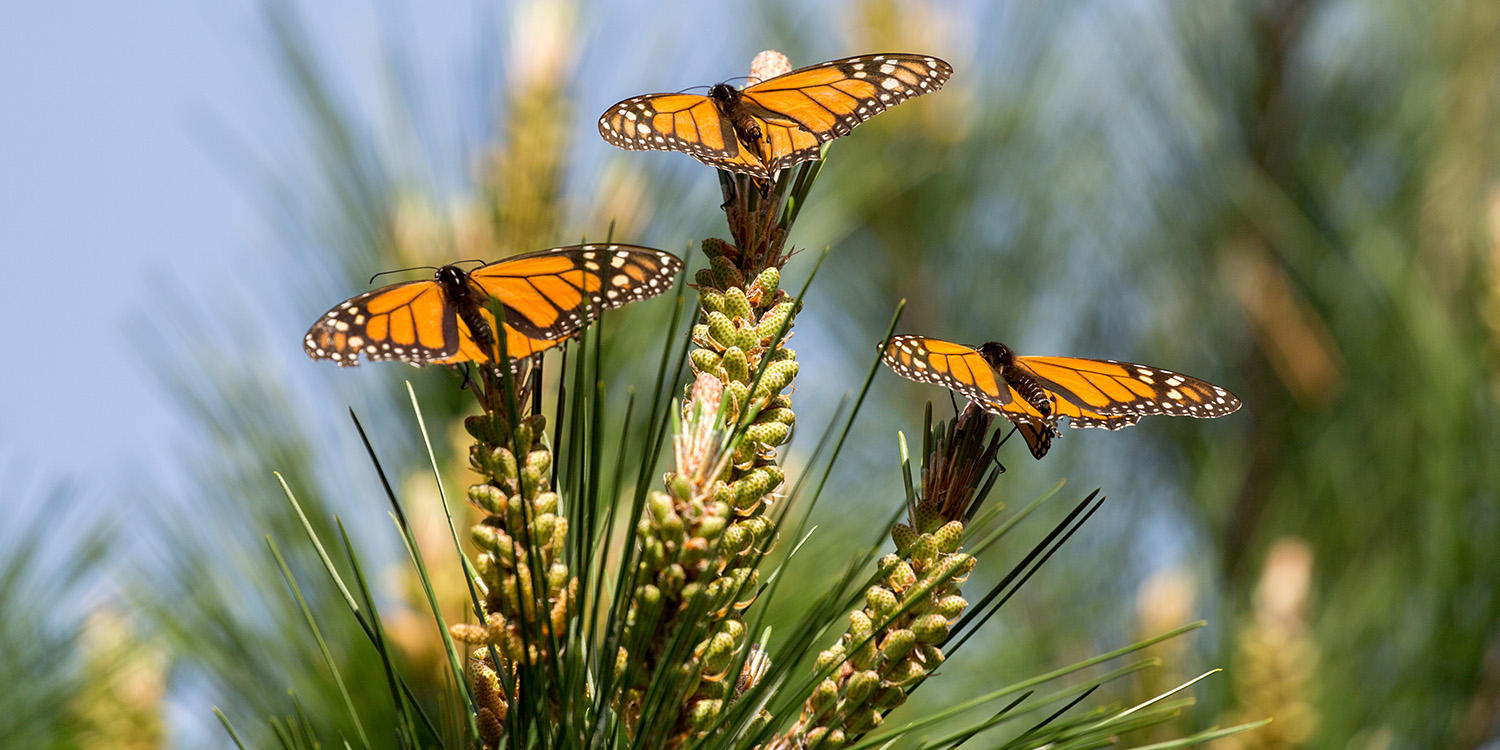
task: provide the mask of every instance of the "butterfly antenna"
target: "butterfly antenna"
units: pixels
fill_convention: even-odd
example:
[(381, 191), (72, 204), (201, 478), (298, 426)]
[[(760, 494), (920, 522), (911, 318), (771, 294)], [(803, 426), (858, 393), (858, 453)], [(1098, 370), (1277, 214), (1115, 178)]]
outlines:
[(704, 89), (706, 90), (712, 87), (705, 85), (699, 85), (697, 86), (693, 86), (680, 90), (675, 93), (684, 94), (689, 93), (696, 89)]
[(473, 263), (483, 265), (489, 262), (482, 259), (465, 259), (452, 262), (448, 265), (457, 265), (465, 263)]
[(418, 270), (427, 270), (436, 271), (439, 269), (434, 266), (418, 266), (408, 268), (389, 270), (376, 273), (370, 279), (368, 283), (373, 284), (375, 280), (380, 276), (389, 274), (400, 273)]

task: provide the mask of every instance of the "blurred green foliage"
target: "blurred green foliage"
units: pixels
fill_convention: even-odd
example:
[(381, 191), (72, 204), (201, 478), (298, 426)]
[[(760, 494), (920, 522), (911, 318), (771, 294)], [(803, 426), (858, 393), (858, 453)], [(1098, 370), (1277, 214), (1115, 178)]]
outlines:
[[(1495, 733), (1494, 670), (1483, 658), (1500, 634), (1500, 574), (1497, 439), (1494, 320), (1497, 186), (1494, 118), (1500, 56), (1500, 8), (1488, 2), (1450, 3), (1439, 9), (1394, 2), (1211, 2), (1186, 4), (1011, 4), (969, 22), (979, 33), (974, 60), (953, 60), (960, 71), (977, 69), (969, 113), (941, 122), (926, 148), (891, 148), (937, 168), (906, 170), (887, 155), (849, 153), (881, 146), (873, 137), (838, 144), (834, 159), (891, 175), (854, 174), (850, 183), (913, 186), (883, 193), (870, 221), (840, 220), (862, 247), (840, 257), (851, 266), (875, 267), (882, 292), (858, 291), (860, 299), (913, 298), (908, 330), (970, 341), (1013, 337), (1023, 350), (1127, 358), (1181, 368), (1234, 388), (1248, 408), (1223, 424), (1173, 423), (1106, 438), (1124, 445), (1099, 480), (1121, 494), (1112, 473), (1148, 472), (1167, 486), (1148, 488), (1152, 501), (1182, 504), (1144, 512), (1169, 518), (1169, 534), (1197, 540), (1189, 559), (1169, 561), (1195, 570), (1221, 629), (1217, 663), (1233, 652), (1234, 623), (1244, 617), (1265, 547), (1284, 534), (1309, 540), (1315, 553), (1311, 618), (1320, 657), (1315, 746), (1339, 744), (1354, 736), (1399, 747), (1476, 744)], [(1108, 572), (1142, 540), (1127, 533), (1096, 547), (1085, 574), (1133, 587)], [(1060, 462), (1097, 450), (1102, 438), (1063, 441)], [(914, 201), (930, 221), (902, 221)], [(834, 166), (830, 181), (854, 173)]]
[[(31, 508), (9, 507), (0, 530), (0, 679), (12, 688), (0, 692), (0, 735), (10, 747), (44, 749), (82, 747), (98, 728), (96, 707), (118, 707), (129, 698), (117, 700), (106, 691), (123, 665), (92, 648), (91, 632), (97, 632), (110, 607), (88, 596), (100, 590), (99, 572), (111, 548), (105, 528), (88, 523), (79, 512), (81, 502), (75, 487), (40, 487), (14, 465), (6, 461), (5, 487), (21, 496), (30, 495), (43, 501)], [(90, 606), (97, 607), (93, 623), (88, 622)], [(122, 710), (113, 719), (128, 722)]]

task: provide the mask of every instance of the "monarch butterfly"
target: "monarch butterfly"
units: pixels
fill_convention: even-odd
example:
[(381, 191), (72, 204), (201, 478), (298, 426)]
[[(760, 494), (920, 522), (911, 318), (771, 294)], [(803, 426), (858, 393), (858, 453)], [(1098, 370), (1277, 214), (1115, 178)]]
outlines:
[(707, 95), (676, 93), (649, 94), (628, 99), (611, 106), (599, 119), (599, 131), (608, 143), (627, 150), (671, 150), (684, 152), (709, 165), (764, 180), (783, 168), (820, 157), (820, 144), (849, 133), (852, 128), (884, 110), (910, 98), (939, 90), (952, 74), (951, 65), (935, 57), (912, 54), (880, 54), (845, 58), (798, 69), (739, 90), (723, 83), (712, 86)]
[(883, 361), (900, 375), (915, 381), (941, 385), (967, 396), (985, 408), (1002, 415), (1016, 424), (1035, 458), (1044, 456), (1063, 416), (1071, 427), (1115, 430), (1136, 424), (1142, 416), (1159, 414), (1210, 418), (1228, 415), (1242, 406), (1239, 399), (1222, 387), (1172, 371), (1121, 361), (1044, 356), (1019, 356), (1001, 342), (987, 342), (977, 350), (960, 344), (918, 336), (895, 336), (883, 354)]
[(490, 362), (499, 345), (493, 336), (496, 320), (488, 305), (492, 299), (503, 305), (505, 348), (509, 357), (516, 360), (547, 350), (581, 328), (593, 313), (657, 295), (669, 287), (683, 263), (668, 253), (638, 246), (597, 244), (562, 247), (524, 254), (466, 271), (454, 264), (438, 268), (433, 279), (398, 283), (376, 289), (340, 303), (318, 319), (305, 334), (304, 349), (312, 359), (330, 359), (342, 366), (358, 366), (361, 353), (371, 361), (394, 359), (416, 365)]

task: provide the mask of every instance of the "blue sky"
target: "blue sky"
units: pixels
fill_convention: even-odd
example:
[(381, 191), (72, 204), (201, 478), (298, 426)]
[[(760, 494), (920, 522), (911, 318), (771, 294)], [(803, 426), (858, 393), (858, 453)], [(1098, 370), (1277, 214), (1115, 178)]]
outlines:
[[(172, 442), (185, 425), (147, 365), (152, 331), (165, 301), (187, 288), (217, 288), (232, 283), (245, 261), (267, 243), (256, 178), (233, 152), (239, 146), (272, 154), (289, 136), (290, 119), (274, 110), (282, 106), (255, 2), (205, 4), (169, 0), (144, 6), (109, 3), (23, 3), (10, 8), (0, 30), (0, 187), (0, 242), (12, 282), (0, 299), (0, 318), (10, 322), (11, 334), (0, 382), (0, 467), (44, 484), (70, 480), (90, 489), (129, 477), (162, 477)], [(304, 10), (313, 28), (358, 29), (358, 13), (350, 3), (323, 3)], [(351, 34), (324, 40), (333, 45), (354, 43)]]

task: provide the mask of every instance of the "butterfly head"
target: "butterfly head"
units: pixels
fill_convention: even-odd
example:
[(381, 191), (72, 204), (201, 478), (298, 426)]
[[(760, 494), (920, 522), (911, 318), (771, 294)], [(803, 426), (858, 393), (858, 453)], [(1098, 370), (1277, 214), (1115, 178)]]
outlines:
[(740, 90), (727, 83), (718, 83), (709, 88), (708, 97), (718, 105), (721, 111), (725, 111), (729, 108), (739, 103), (742, 97)]
[[(746, 106), (743, 92), (727, 83), (719, 83), (710, 88), (708, 96), (720, 113), (732, 126), (740, 143), (752, 148), (764, 142), (764, 134), (759, 124)], [(768, 155), (761, 153), (762, 159)]]
[(1055, 410), (1051, 395), (1033, 376), (1029, 371), (1018, 365), (1014, 351), (1004, 344), (992, 341), (984, 344), (978, 350), (981, 356), (1011, 388), (1015, 389), (1024, 399), (1044, 417), (1050, 418)]
[(1014, 365), (1015, 352), (1001, 342), (991, 341), (980, 346), (978, 350), (983, 358), (993, 369), (1003, 373)]
[(450, 290), (461, 288), (468, 281), (469, 274), (461, 268), (453, 264), (440, 267), (437, 271), (435, 276), (436, 280), (446, 288)]

